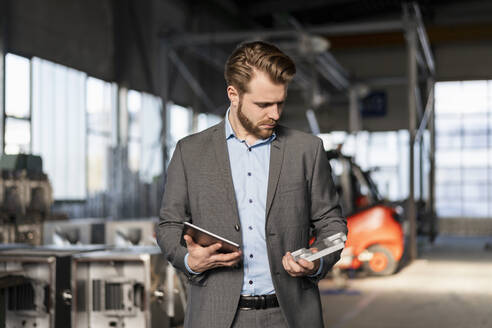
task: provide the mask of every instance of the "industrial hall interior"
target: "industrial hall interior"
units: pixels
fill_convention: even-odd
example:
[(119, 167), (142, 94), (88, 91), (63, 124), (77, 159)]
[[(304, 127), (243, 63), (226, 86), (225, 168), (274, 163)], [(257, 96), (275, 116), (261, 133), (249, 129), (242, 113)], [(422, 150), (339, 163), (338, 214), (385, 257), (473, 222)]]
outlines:
[[(492, 1), (472, 0), (246, 0), (0, 0), (0, 328), (98, 328), (245, 327), (414, 328), (419, 327), (492, 328)], [(253, 62), (249, 58), (266, 49), (271, 53)], [(246, 80), (244, 85), (229, 77), (232, 73)]]

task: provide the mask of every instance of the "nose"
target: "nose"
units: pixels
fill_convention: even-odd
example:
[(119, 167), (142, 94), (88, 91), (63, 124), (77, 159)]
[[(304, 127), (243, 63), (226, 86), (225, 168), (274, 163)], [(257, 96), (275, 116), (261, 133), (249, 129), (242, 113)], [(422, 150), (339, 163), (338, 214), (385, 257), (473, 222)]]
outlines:
[(269, 113), (269, 118), (273, 120), (278, 121), (280, 117), (281, 109), (281, 107), (277, 104), (273, 104), (275, 105), (272, 105), (270, 110)]

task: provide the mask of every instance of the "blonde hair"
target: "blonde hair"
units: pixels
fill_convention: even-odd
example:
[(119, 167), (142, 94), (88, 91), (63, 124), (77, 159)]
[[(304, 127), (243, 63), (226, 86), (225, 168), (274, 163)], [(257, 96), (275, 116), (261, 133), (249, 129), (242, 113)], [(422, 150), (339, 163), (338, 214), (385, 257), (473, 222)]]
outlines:
[(267, 73), (274, 83), (284, 84), (288, 84), (292, 79), (295, 74), (296, 70), (295, 64), (292, 59), (275, 46), (271, 44), (261, 41), (256, 41), (241, 44), (235, 49), (226, 62), (224, 75), (227, 85), (234, 86), (240, 94), (244, 93), (248, 91), (248, 85), (254, 74), (254, 69)]

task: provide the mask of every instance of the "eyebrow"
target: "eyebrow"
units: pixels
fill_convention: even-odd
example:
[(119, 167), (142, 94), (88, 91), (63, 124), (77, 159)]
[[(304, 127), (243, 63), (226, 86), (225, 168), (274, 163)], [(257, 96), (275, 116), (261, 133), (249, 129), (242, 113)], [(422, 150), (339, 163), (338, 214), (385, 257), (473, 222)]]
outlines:
[(279, 104), (279, 105), (284, 103), (286, 101), (282, 100), (284, 101), (274, 102), (254, 102), (254, 104), (259, 105), (269, 106), (275, 104)]

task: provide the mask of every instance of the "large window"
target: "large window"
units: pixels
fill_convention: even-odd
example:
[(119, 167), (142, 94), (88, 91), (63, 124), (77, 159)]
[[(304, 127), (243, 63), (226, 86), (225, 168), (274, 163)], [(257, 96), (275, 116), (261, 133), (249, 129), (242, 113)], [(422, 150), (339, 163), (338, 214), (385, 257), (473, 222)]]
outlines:
[(87, 190), (91, 194), (108, 190), (109, 174), (109, 155), (111, 150), (116, 144), (116, 136), (115, 132), (116, 120), (116, 108), (117, 88), (115, 84), (103, 81), (95, 78), (90, 77), (86, 79), (87, 125), (87, 145), (88, 149), (87, 160), (87, 169), (88, 173), (87, 186)]
[(436, 206), (439, 217), (465, 217), (492, 218), (492, 81), (488, 81), (476, 81), (442, 82), (436, 84)]
[(130, 90), (127, 97), (129, 121), (128, 146), (128, 152), (129, 166), (132, 171), (137, 172), (138, 170), (140, 180), (149, 183), (157, 176), (162, 173), (162, 161), (161, 132), (162, 121), (161, 117), (162, 103), (159, 98), (149, 94)]
[(53, 187), (54, 199), (75, 200), (85, 199), (86, 195), (86, 121), (85, 117), (86, 107), (85, 89), (86, 74), (70, 68), (37, 58), (32, 58), (32, 153), (41, 155), (43, 162), (43, 169), (48, 175)]
[(30, 85), (31, 77), (31, 65), (29, 59), (8, 53), (5, 58), (5, 97), (5, 153), (9, 154), (26, 153), (30, 153), (31, 149), (31, 103)]
[(171, 158), (176, 146), (177, 142), (188, 135), (192, 132), (193, 113), (192, 109), (184, 107), (171, 103), (169, 103), (167, 107), (167, 137), (168, 163)]

